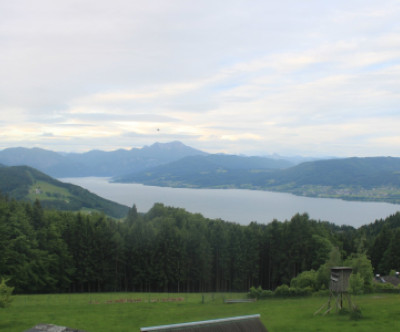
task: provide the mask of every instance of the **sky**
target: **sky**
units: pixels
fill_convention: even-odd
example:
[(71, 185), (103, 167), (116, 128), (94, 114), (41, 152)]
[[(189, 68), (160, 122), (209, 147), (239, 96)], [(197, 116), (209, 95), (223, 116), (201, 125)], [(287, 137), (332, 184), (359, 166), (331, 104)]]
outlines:
[(11, 147), (39, 147), (55, 151), (82, 152), (94, 149), (109, 150), (135, 148), (159, 142), (177, 141), (206, 152), (257, 155), (271, 154), (313, 156), (400, 156), (400, 2), (388, 0), (308, 0), (252, 1), (220, 0), (146, 0), (67, 0), (0, 0), (0, 149)]

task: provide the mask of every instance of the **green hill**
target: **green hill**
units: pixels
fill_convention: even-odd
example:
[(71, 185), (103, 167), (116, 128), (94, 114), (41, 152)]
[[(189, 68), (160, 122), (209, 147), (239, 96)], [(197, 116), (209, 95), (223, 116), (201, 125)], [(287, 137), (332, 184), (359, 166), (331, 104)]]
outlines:
[(38, 199), (43, 207), (53, 209), (77, 211), (79, 210), (96, 211), (100, 211), (110, 216), (117, 218), (125, 217), (128, 211), (128, 207), (102, 198), (78, 186), (59, 181), (33, 168), (26, 166), (14, 166), (10, 167), (0, 167), (0, 192), (18, 200), (34, 201)]
[(385, 185), (389, 185), (400, 186), (400, 158), (384, 157), (375, 157), (361, 158), (351, 157), (353, 158), (322, 160), (303, 163), (294, 167), (284, 170), (274, 176), (275, 184), (283, 184), (295, 182), (297, 186), (304, 185), (316, 185), (335, 186), (346, 185), (361, 186), (365, 188), (370, 188)]
[(254, 187), (253, 180), (259, 173), (269, 173), (273, 170), (285, 168), (292, 166), (290, 162), (285, 160), (260, 157), (246, 157), (233, 155), (217, 154), (202, 156), (190, 156), (171, 163), (113, 179), (117, 182), (138, 182), (151, 185), (178, 187), (193, 187), (197, 188), (206, 187), (234, 187), (241, 188)]
[(150, 185), (178, 187), (213, 188), (242, 188), (288, 192), (303, 196), (339, 198), (353, 200), (384, 201), (394, 203), (400, 203), (400, 158), (384, 157), (332, 159), (307, 162), (291, 167), (279, 160), (269, 160), (261, 158), (230, 156), (209, 155), (184, 158), (175, 162), (114, 179), (119, 182), (135, 182)]

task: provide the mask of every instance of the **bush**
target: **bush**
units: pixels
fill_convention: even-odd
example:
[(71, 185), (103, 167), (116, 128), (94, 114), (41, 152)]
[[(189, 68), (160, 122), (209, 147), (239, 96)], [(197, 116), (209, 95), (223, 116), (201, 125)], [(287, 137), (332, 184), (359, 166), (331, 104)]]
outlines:
[(343, 266), (343, 263), (341, 258), (341, 254), (340, 250), (336, 247), (333, 247), (330, 252), (328, 260), (324, 264), (320, 266), (316, 273), (316, 289), (329, 289), (331, 269), (332, 266)]
[(317, 272), (313, 270), (309, 270), (311, 271), (305, 271), (301, 273), (296, 277), (291, 280), (290, 287), (301, 288), (310, 288), (313, 290), (317, 290)]
[(310, 287), (306, 287), (302, 288), (298, 287), (290, 287), (289, 291), (291, 296), (308, 296), (312, 295), (313, 291), (314, 290)]
[(251, 298), (255, 299), (259, 299), (261, 292), (262, 290), (260, 285), (258, 288), (257, 288), (253, 286), (252, 286), (249, 291), (248, 293), (248, 297)]
[(312, 287), (306, 287), (302, 288), (298, 287), (290, 287), (284, 283), (283, 285), (276, 287), (275, 292), (268, 290), (263, 290), (260, 285), (259, 288), (251, 287), (248, 293), (248, 298), (262, 299), (271, 298), (272, 296), (283, 297), (289, 297), (308, 296), (312, 295), (313, 291)]
[(374, 284), (373, 288), (374, 292), (383, 293), (398, 293), (400, 292), (400, 288), (399, 288), (388, 282), (384, 283), (374, 283)]
[(2, 279), (0, 285), (0, 308), (4, 308), (9, 306), (13, 300), (11, 296), (14, 288), (10, 287), (9, 288), (6, 284), (6, 280)]
[(280, 286), (278, 286), (275, 290), (275, 296), (284, 297), (289, 297), (290, 295), (290, 289), (288, 285), (284, 284)]
[(350, 277), (350, 292), (354, 295), (359, 295), (364, 293), (364, 280), (362, 276), (358, 273), (352, 273)]
[(270, 290), (262, 290), (260, 298), (261, 299), (269, 298), (273, 296), (274, 294), (274, 292)]
[(255, 288), (254, 286), (250, 288), (248, 295), (249, 298), (262, 299), (268, 298), (273, 296), (274, 294), (274, 292), (269, 290), (263, 290), (260, 285), (258, 288)]
[[(373, 272), (371, 262), (365, 254), (354, 254), (344, 262), (344, 266), (350, 266), (353, 268), (352, 275), (360, 275), (357, 278), (361, 277), (363, 281), (362, 292), (365, 293), (372, 292), (373, 288), (372, 282), (373, 278)], [(355, 290), (359, 291), (358, 289)], [(351, 277), (350, 280), (351, 283)]]
[(310, 287), (301, 288), (297, 287), (290, 287), (284, 284), (276, 288), (275, 292), (275, 296), (280, 297), (293, 297), (306, 296), (310, 296), (314, 290)]

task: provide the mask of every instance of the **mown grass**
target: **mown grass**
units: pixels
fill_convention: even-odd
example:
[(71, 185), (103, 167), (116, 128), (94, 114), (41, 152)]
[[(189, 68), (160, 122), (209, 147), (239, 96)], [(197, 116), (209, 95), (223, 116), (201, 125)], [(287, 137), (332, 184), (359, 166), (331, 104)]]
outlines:
[[(15, 296), (11, 307), (0, 310), (0, 331), (23, 331), (39, 323), (49, 323), (77, 328), (90, 332), (131, 331), (139, 331), (140, 327), (252, 314), (260, 314), (264, 324), (270, 332), (279, 331), (374, 331), (379, 330), (390, 331), (400, 331), (400, 294), (374, 294), (354, 297), (353, 300), (361, 309), (363, 317), (359, 320), (351, 320), (349, 315), (341, 315), (334, 312), (325, 316), (313, 314), (329, 299), (325, 297), (317, 297), (286, 299), (275, 299), (262, 300), (252, 303), (224, 304), (223, 300), (230, 298), (244, 298), (246, 294), (165, 294), (123, 293), (103, 293), (99, 294), (25, 295)], [(162, 302), (168, 300), (176, 302)]]

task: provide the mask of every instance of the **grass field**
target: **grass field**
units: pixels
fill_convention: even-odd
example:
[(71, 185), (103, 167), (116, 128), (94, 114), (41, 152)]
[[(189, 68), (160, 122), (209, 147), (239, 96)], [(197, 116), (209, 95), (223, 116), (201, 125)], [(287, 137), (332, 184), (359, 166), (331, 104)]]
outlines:
[(140, 327), (219, 318), (242, 315), (259, 314), (264, 324), (270, 332), (283, 331), (400, 331), (400, 294), (375, 294), (353, 297), (353, 302), (360, 307), (363, 317), (359, 320), (351, 320), (349, 315), (341, 315), (334, 312), (325, 316), (318, 315), (314, 317), (314, 313), (329, 299), (325, 297), (314, 297), (290, 299), (271, 299), (248, 303), (225, 304), (223, 299), (238, 298), (244, 298), (246, 294), (174, 294), (114, 293), (94, 294), (26, 295), (15, 296), (11, 307), (0, 310), (0, 331), (21, 332), (39, 323), (50, 323), (84, 330), (89, 332), (132, 331), (139, 331)]
[(29, 191), (28, 198), (33, 201), (36, 199), (43, 200), (54, 200), (63, 199), (67, 200), (71, 195), (67, 189), (59, 187), (43, 181), (36, 181), (31, 187)]

